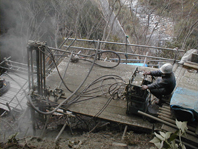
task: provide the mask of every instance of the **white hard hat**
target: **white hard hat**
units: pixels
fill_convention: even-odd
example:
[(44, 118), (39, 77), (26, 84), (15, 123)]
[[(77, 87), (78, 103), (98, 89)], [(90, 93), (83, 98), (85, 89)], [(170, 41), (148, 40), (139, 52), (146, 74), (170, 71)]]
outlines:
[(170, 74), (172, 71), (173, 66), (169, 63), (167, 63), (165, 64), (160, 67), (160, 71), (165, 74)]

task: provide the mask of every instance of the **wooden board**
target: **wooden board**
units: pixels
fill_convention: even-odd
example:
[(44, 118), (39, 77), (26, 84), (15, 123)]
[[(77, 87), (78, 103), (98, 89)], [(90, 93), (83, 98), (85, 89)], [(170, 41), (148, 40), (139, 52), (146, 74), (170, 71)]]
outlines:
[[(126, 100), (120, 100), (112, 100), (111, 101), (102, 113), (98, 116), (99, 118), (120, 123), (142, 128), (149, 129), (153, 129), (153, 124), (143, 119), (142, 116), (132, 115), (128, 116), (126, 113), (127, 108), (127, 104)], [(90, 74), (85, 82), (78, 92), (78, 93), (87, 87), (90, 83), (99, 78), (105, 75), (116, 75), (122, 78), (125, 82), (127, 84), (137, 66), (133, 65), (120, 64), (120, 65), (112, 69), (103, 68), (98, 66), (94, 66)], [(70, 63), (64, 80), (69, 89), (73, 91), (79, 86), (86, 76), (91, 66), (91, 63), (83, 61), (79, 61), (78, 63)], [(94, 116), (103, 109), (108, 100), (109, 95), (105, 95), (90, 100), (72, 104), (69, 108), (69, 110), (75, 113), (79, 113), (85, 115)], [(57, 70), (54, 70), (47, 78), (47, 86), (50, 86), (52, 89), (57, 87), (59, 85), (60, 79), (57, 73)], [(68, 59), (66, 59), (58, 66), (60, 74), (64, 74), (64, 71), (68, 63)], [(61, 87), (64, 91), (66, 97), (68, 97), (72, 94), (62, 85)], [(156, 70), (152, 68), (140, 67), (139, 68), (140, 71), (145, 70)], [(138, 78), (140, 79), (135, 81), (135, 83), (140, 85), (143, 78), (143, 76)], [(156, 129), (159, 129), (159, 124), (156, 124)], [(102, 91), (98, 93), (102, 95)], [(60, 100), (57, 102), (59, 103), (62, 101)], [(116, 81), (114, 79), (112, 83)], [(104, 81), (103, 83), (108, 83)], [(78, 99), (81, 100), (82, 98)]]
[[(198, 137), (190, 135), (191, 134), (187, 134), (182, 137), (183, 139), (182, 138), (184, 145), (185, 143), (186, 147), (190, 147), (196, 149), (198, 146)], [(171, 132), (173, 133), (177, 131), (177, 129), (171, 127), (166, 125), (162, 125), (162, 129), (166, 131)]]
[(184, 67), (198, 70), (198, 63), (195, 63), (193, 62), (188, 61), (184, 63)]
[[(170, 106), (162, 106), (161, 108), (160, 106), (160, 110), (159, 113), (158, 118), (163, 120), (169, 122), (171, 125), (169, 125), (163, 124), (162, 126), (162, 130), (165, 131), (163, 130), (174, 133), (175, 132), (178, 130), (176, 124), (176, 120), (173, 113), (172, 112)], [(198, 146), (198, 137), (196, 133), (196, 127), (198, 127), (198, 123), (196, 122), (188, 122), (187, 124), (188, 130), (186, 131), (186, 135), (182, 137), (184, 138), (183, 141), (188, 147), (193, 147), (193, 148)], [(172, 125), (176, 125), (175, 126), (174, 128), (170, 126)], [(170, 116), (167, 116), (168, 115)]]

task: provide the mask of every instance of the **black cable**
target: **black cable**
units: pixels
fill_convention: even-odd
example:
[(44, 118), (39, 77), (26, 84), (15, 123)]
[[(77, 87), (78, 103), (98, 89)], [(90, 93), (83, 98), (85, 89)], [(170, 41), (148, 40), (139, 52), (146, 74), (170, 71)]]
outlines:
[(51, 51), (47, 46), (48, 52), (49, 52), (51, 56), (56, 69), (57, 69), (58, 74), (61, 80), (65, 87), (69, 92), (73, 93), (74, 92), (70, 90), (67, 86), (60, 73), (54, 58), (53, 53), (51, 53)]
[[(107, 53), (111, 53), (115, 54), (118, 58), (118, 59), (117, 63), (113, 66), (106, 66), (96, 63), (94, 64), (104, 68), (112, 68), (117, 67), (120, 63), (121, 59), (118, 53), (117, 53), (113, 51), (108, 50), (106, 51), (99, 51), (98, 54)], [(87, 59), (83, 59), (79, 58), (81, 60), (87, 61), (93, 63), (93, 61)], [(89, 55), (91, 56), (87, 56), (87, 57), (91, 57), (94, 55)], [(82, 56), (80, 53), (79, 56)]]
[(112, 100), (112, 98), (110, 97), (102, 108), (94, 117), (95, 118), (99, 116), (106, 108)]
[(87, 75), (80, 85), (78, 87), (73, 93), (71, 93), (69, 97), (61, 102), (56, 108), (53, 108), (55, 109), (49, 112), (45, 112), (41, 111), (35, 107), (33, 103), (31, 98), (28, 98), (30, 97), (26, 94), (28, 100), (33, 108), (38, 112), (42, 114), (48, 115), (54, 113), (58, 109), (66, 102), (72, 98), (74, 94), (76, 94), (79, 89), (80, 89), (87, 79), (89, 75), (90, 74), (96, 60), (98, 51), (99, 43), (98, 41), (98, 47), (97, 47), (94, 59), (94, 62), (93, 62), (89, 71)]
[[(81, 84), (68, 98), (63, 101), (53, 110), (49, 112), (45, 112), (41, 111), (34, 106), (31, 100), (31, 99), (28, 98), (29, 101), (33, 108), (38, 112), (44, 114), (51, 114), (57, 110), (59, 108), (67, 101), (69, 101), (69, 103), (65, 106), (67, 107), (72, 104), (77, 102), (81, 102), (79, 100), (82, 95), (82, 93), (86, 92), (87, 89), (91, 86), (99, 82), (100, 81), (104, 82), (102, 81), (109, 79), (113, 79), (117, 80), (111, 76), (115, 76), (119, 78), (119, 79), (123, 81), (124, 80), (120, 77), (115, 75), (109, 75), (103, 76), (99, 78), (94, 81), (85, 89), (79, 95), (72, 99), (70, 99), (74, 96), (72, 95), (76, 95), (76, 93), (80, 88), (87, 78), (92, 69), (94, 64), (95, 64), (102, 67), (108, 68), (112, 68), (118, 66), (120, 62), (120, 58), (118, 54), (112, 51), (103, 51), (99, 53), (102, 54), (100, 53), (110, 52), (114, 53), (118, 56), (119, 60), (118, 63), (114, 66), (106, 66), (100, 65), (95, 63), (97, 57), (98, 51), (98, 49), (96, 49), (96, 51), (94, 61), (89, 61), (93, 63), (92, 64), (91, 68), (87, 76)], [(61, 79), (66, 88), (67, 88), (65, 83), (64, 82), (63, 78), (61, 76), (55, 61), (55, 59), (49, 48), (47, 48), (47, 49), (51, 56), (56, 68)], [(112, 100), (111, 96), (107, 101), (106, 103), (103, 107), (95, 116), (96, 117), (100, 115), (105, 109), (111, 101)], [(95, 98), (100, 97), (100, 95), (98, 96), (91, 96), (87, 99), (83, 99), (85, 100), (89, 100)], [(105, 78), (105, 77), (109, 77), (110, 78)], [(116, 88), (115, 86), (114, 90)], [(91, 56), (93, 56), (92, 54)]]
[[(64, 74), (63, 75), (63, 79), (65, 77), (66, 73), (67, 70), (70, 62), (72, 58), (72, 56), (71, 56), (65, 70)], [(60, 88), (62, 83), (63, 83), (62, 79), (59, 85), (59, 89)], [(74, 91), (68, 90), (72, 93)], [(72, 51), (71, 55), (74, 53)], [(64, 83), (66, 84), (65, 81)]]
[[(86, 88), (75, 98), (67, 103), (66, 107), (68, 107), (72, 105), (73, 104), (89, 100), (103, 96), (105, 95), (103, 94), (94, 96), (90, 96), (87, 98), (79, 100), (81, 98), (85, 96), (83, 96), (86, 92), (86, 90), (90, 91), (88, 90), (92, 85), (96, 85), (94, 84), (101, 82), (99, 81), (103, 82), (104, 80), (111, 79), (115, 79), (115, 78), (120, 80), (123, 82), (117, 82), (116, 80), (116, 83), (111, 84), (108, 91), (110, 96), (111, 96), (107, 101), (105, 104), (98, 112), (93, 118), (95, 118), (99, 116), (106, 108), (112, 100), (113, 98), (114, 100), (114, 95), (116, 94), (115, 92), (119, 90), (124, 83), (125, 85), (125, 81), (120, 77), (116, 75), (104, 75), (106, 76), (99, 77), (99, 78), (95, 80), (86, 87), (88, 88)], [(112, 86), (116, 86), (115, 85), (117, 86), (112, 89)], [(118, 88), (118, 84), (122, 84), (119, 86)], [(98, 87), (95, 89), (99, 88), (101, 87)], [(112, 93), (109, 92), (114, 92)]]
[[(125, 83), (125, 82), (120, 76), (114, 75), (105, 75), (103, 76), (102, 76), (95, 80), (86, 87), (86, 88), (80, 93), (84, 95), (85, 94), (86, 96), (86, 92), (92, 91), (93, 89), (92, 90), (88, 90), (90, 87), (100, 82), (100, 81), (103, 82), (105, 80), (111, 79), (123, 81), (121, 82)], [(101, 85), (99, 87), (93, 88), (95, 89), (100, 88), (104, 86), (109, 85), (111, 86), (111, 84), (102, 85), (102, 82)], [(104, 89), (101, 89), (101, 92), (104, 92), (102, 90)]]
[[(106, 108), (112, 100), (115, 97), (111, 95), (117, 94), (115, 92), (119, 90), (124, 83), (125, 85), (125, 81), (120, 77), (115, 75), (106, 75), (101, 77), (100, 77), (92, 82), (88, 87), (81, 92), (82, 93), (84, 94), (86, 91), (88, 89), (93, 85), (96, 83), (99, 83), (97, 82), (101, 81), (103, 82), (104, 80), (111, 79), (115, 79), (115, 76), (119, 78), (119, 79), (123, 81), (124, 82), (117, 82), (111, 85), (110, 86), (108, 91), (109, 93), (111, 96), (107, 101), (105, 104), (98, 112), (94, 117), (95, 118), (99, 116)], [(69, 106), (75, 103), (79, 103), (80, 102), (89, 100), (95, 98), (103, 96), (103, 94), (95, 96), (90, 96), (89, 98), (78, 100), (82, 97), (84, 96), (79, 95), (76, 99), (69, 103)], [(118, 89), (116, 89), (119, 83), (121, 83), (121, 86), (118, 87)], [(110, 88), (113, 86), (115, 85), (117, 86), (112, 89)], [(105, 78), (107, 76), (110, 78)], [(110, 93), (111, 91), (114, 93)], [(114, 92), (113, 91), (114, 89)]]

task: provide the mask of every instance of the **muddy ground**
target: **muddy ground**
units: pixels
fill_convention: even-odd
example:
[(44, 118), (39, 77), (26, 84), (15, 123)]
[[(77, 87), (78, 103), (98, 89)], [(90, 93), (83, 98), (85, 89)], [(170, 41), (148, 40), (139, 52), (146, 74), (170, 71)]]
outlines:
[(64, 135), (59, 138), (57, 142), (54, 141), (55, 138), (54, 133), (50, 134), (51, 133), (47, 134), (50, 136), (44, 138), (27, 136), (27, 137), (21, 139), (11, 140), (11, 141), (4, 144), (1, 144), (1, 147), (7, 149), (14, 149), (12, 148), (21, 149), (28, 148), (32, 149), (36, 148), (41, 149), (67, 149), (72, 148), (79, 149), (77, 148), (84, 149), (128, 149), (149, 149), (154, 146), (148, 142), (152, 139), (152, 135), (148, 134), (138, 134), (131, 131), (127, 133), (124, 140), (121, 140), (122, 136), (122, 132), (102, 131), (99, 132), (95, 133), (84, 133), (81, 135), (74, 135), (68, 136), (70, 135), (64, 136)]
[[(0, 147), (6, 149), (71, 149), (69, 148), (78, 149), (150, 149), (154, 147), (154, 145), (148, 142), (153, 138), (152, 132), (148, 132), (144, 133), (136, 128), (128, 127), (125, 135), (123, 138), (123, 134), (125, 126), (124, 125), (97, 119), (98, 120), (93, 120), (93, 118), (78, 115), (78, 119), (74, 119), (70, 118), (70, 125), (68, 124), (65, 128), (60, 137), (57, 137), (64, 124), (68, 117), (59, 116), (51, 117), (47, 126), (46, 131), (43, 131), (45, 124), (42, 120), (37, 117), (36, 124), (36, 131), (31, 130), (33, 125), (24, 125), (29, 123), (31, 119), (27, 119), (27, 115), (22, 119), (22, 123), (17, 123), (13, 119), (13, 115), (8, 114), (8, 115), (1, 117), (0, 125), (1, 127), (1, 134)], [(17, 117), (14, 115), (15, 119)], [(13, 129), (14, 131), (10, 131)]]

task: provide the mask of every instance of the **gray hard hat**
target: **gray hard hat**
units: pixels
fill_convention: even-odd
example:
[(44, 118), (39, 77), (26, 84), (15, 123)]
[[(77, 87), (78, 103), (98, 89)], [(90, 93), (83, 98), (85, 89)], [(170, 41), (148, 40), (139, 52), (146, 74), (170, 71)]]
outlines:
[(172, 64), (168, 63), (165, 64), (160, 67), (160, 71), (164, 74), (168, 74), (172, 73), (172, 68), (173, 68)]

